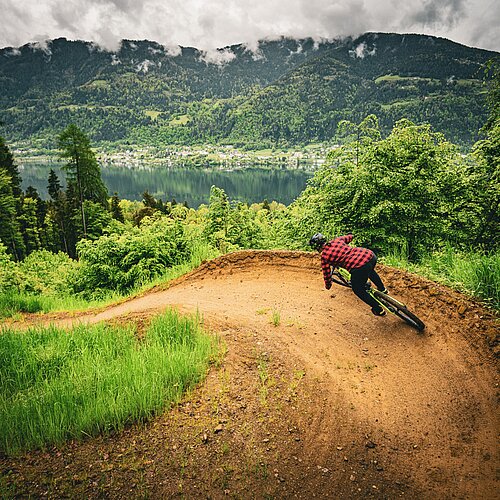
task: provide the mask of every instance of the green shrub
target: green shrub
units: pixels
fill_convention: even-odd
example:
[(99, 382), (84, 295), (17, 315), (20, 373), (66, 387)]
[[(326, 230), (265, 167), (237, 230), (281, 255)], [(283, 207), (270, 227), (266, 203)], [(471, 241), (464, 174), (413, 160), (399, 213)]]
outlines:
[(95, 241), (81, 240), (77, 246), (78, 253), (81, 265), (73, 281), (74, 290), (88, 298), (101, 296), (112, 290), (124, 293), (152, 281), (173, 266), (189, 260), (190, 256), (190, 248), (186, 240), (183, 225), (166, 217), (155, 219), (144, 218), (140, 227), (135, 227), (121, 234), (112, 234), (101, 237)]
[(483, 301), (495, 309), (500, 310), (500, 253), (487, 254), (476, 251), (463, 252), (455, 250), (451, 246), (447, 246), (444, 250), (423, 256), (418, 263), (409, 263), (405, 249), (393, 251), (383, 258), (384, 264), (405, 268), (436, 281), (441, 282)]
[(17, 263), (13, 261), (7, 251), (7, 247), (0, 241), (0, 293), (3, 293), (11, 291), (18, 290), (22, 281), (19, 272)]
[(42, 295), (53, 295), (64, 296), (69, 295), (71, 291), (68, 283), (71, 275), (78, 269), (78, 262), (72, 259), (66, 254), (62, 252), (55, 253), (45, 250), (39, 250), (32, 253), (21, 262), (19, 264), (19, 271), (22, 278), (22, 282), (19, 288), (23, 292)]

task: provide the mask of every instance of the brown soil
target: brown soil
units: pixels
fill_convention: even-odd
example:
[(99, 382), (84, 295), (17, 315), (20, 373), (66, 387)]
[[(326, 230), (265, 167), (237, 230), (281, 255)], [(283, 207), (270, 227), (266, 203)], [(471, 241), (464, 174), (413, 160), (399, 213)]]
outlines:
[(336, 287), (327, 292), (323, 286), (317, 255), (299, 252), (235, 252), (207, 263), (168, 286), (91, 315), (24, 318), (23, 325), (44, 321), (67, 325), (79, 321), (147, 321), (150, 316), (170, 305), (183, 312), (200, 312), (207, 327), (221, 338), (228, 351), (220, 366), (212, 368), (205, 381), (178, 406), (142, 424), (136, 424), (121, 432), (19, 456), (0, 458), (0, 491), (5, 497), (100, 498), (340, 498), (452, 498), (499, 499), (498, 398), (498, 318), (464, 296), (416, 276), (379, 265), (380, 273), (388, 288), (426, 322), (427, 328), (421, 335), (394, 316), (378, 318), (347, 289)]

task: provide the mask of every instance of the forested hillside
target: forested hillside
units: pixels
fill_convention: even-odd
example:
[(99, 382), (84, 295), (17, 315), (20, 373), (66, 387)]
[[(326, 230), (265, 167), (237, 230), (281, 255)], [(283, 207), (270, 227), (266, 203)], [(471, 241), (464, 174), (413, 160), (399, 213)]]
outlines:
[(427, 122), (453, 142), (467, 146), (477, 141), (479, 129), (486, 119), (484, 77), (484, 62), (499, 55), (494, 52), (471, 48), (443, 39), (428, 36), (369, 33), (356, 39), (316, 42), (311, 39), (264, 41), (251, 50), (244, 45), (236, 45), (208, 53), (192, 48), (179, 48), (178, 53), (173, 53), (156, 43), (148, 41), (124, 41), (117, 53), (107, 52), (88, 42), (57, 39), (44, 46), (29, 44), (19, 48), (0, 49), (0, 120), (4, 122), (2, 134), (13, 142), (27, 141), (38, 146), (54, 147), (56, 134), (73, 122), (89, 133), (93, 142), (156, 144), (228, 143), (250, 147), (297, 145), (334, 139), (338, 122), (344, 119), (358, 122), (372, 112), (378, 116), (383, 132), (388, 133), (399, 118), (406, 117), (417, 123)]

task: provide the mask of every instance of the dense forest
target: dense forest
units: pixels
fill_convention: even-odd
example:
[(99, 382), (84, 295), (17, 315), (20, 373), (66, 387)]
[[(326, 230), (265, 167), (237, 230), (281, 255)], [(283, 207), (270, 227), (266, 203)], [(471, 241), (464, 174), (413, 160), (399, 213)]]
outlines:
[(441, 38), (419, 35), (368, 33), (358, 38), (317, 42), (311, 39), (263, 41), (253, 51), (244, 45), (234, 45), (210, 53), (184, 47), (174, 54), (156, 43), (148, 41), (124, 41), (117, 53), (105, 52), (89, 42), (55, 39), (43, 46), (34, 44), (0, 50), (0, 119), (4, 122), (3, 133), (11, 142), (39, 148), (57, 149), (57, 134), (71, 123), (77, 123), (88, 135), (93, 144), (144, 144), (162, 146), (177, 144), (231, 144), (248, 148), (301, 145), (316, 142), (338, 142), (337, 127), (344, 119), (358, 124), (369, 114), (376, 114), (382, 134), (388, 135), (399, 119), (406, 118), (417, 124), (428, 123), (450, 141), (463, 147), (469, 147), (479, 139), (479, 131), (487, 117), (485, 79), (489, 78), (484, 65), (498, 53), (467, 47)]

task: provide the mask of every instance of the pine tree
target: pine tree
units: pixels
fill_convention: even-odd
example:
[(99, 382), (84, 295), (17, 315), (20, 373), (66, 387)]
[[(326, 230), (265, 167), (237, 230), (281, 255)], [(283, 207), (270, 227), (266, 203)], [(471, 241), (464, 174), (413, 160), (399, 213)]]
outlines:
[(20, 218), (21, 228), (26, 248), (28, 254), (41, 248), (40, 238), (40, 234), (37, 217), (37, 201), (29, 197), (23, 199), (23, 212)]
[(100, 169), (95, 156), (90, 146), (90, 141), (83, 131), (79, 129), (76, 125), (71, 124), (58, 136), (58, 144), (61, 151), (60, 156), (68, 160), (66, 164), (63, 168), (67, 175), (68, 188), (67, 195), (70, 199), (70, 192), (74, 197), (74, 201), (77, 205), (80, 212), (83, 229), (83, 236), (85, 237), (87, 233), (87, 223), (84, 206), (84, 201), (91, 201), (100, 204), (107, 209), (107, 201), (108, 197), (107, 190), (101, 178)]
[(4, 139), (0, 135), (0, 168), (3, 168), (11, 178), (11, 183), (10, 181), (13, 196), (20, 202), (21, 194), (22, 196), (21, 183), (21, 179), (16, 163), (15, 165), (14, 157), (5, 143)]
[(124, 222), (124, 216), (122, 208), (120, 206), (120, 200), (116, 192), (115, 192), (111, 199), (111, 214), (113, 218), (114, 219), (120, 221), (120, 222)]
[(156, 209), (158, 204), (157, 200), (150, 194), (148, 190), (145, 190), (143, 194), (143, 203), (145, 207)]
[[(76, 253), (75, 243), (76, 245), (75, 231), (71, 223), (70, 207), (68, 203), (67, 194), (62, 190), (60, 180), (55, 172), (52, 168), (49, 173), (47, 189), (51, 199), (47, 204), (47, 211), (45, 223), (47, 237), (47, 246), (54, 251), (63, 251), (74, 258)], [(69, 192), (72, 189), (68, 188)]]
[(25, 248), (19, 225), (19, 217), (21, 213), (21, 198), (22, 192), (20, 187), (21, 181), (13, 156), (3, 140), (0, 136), (0, 239), (6, 246), (9, 252), (17, 260), (21, 260), (25, 255)]
[(48, 180), (48, 186), (47, 186), (49, 194), (53, 201), (57, 200), (58, 196), (61, 191), (61, 185), (59, 181), (59, 179), (57, 175), (53, 169), (50, 169)]

